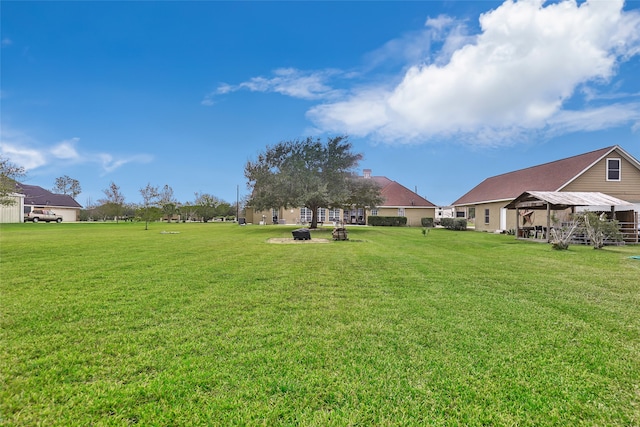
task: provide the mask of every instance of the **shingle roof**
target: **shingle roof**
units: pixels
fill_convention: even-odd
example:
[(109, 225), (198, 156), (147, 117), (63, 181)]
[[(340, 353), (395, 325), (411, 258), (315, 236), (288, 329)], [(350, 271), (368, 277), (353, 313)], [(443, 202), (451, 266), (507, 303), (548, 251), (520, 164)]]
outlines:
[(371, 178), (364, 178), (374, 180), (381, 188), (380, 195), (385, 199), (381, 206), (398, 207), (407, 207), (411, 206), (424, 207), (435, 207), (435, 205), (421, 196), (398, 183), (383, 176), (371, 176)]
[(16, 184), (17, 192), (25, 195), (24, 204), (26, 205), (43, 206), (59, 207), (82, 208), (82, 206), (78, 203), (69, 195), (56, 194), (37, 186), (22, 184)]
[(529, 190), (544, 191), (558, 191), (599, 160), (618, 147), (612, 146), (590, 152), (544, 164), (523, 169), (488, 178), (454, 202), (453, 205), (460, 205), (484, 202), (514, 199), (524, 192)]

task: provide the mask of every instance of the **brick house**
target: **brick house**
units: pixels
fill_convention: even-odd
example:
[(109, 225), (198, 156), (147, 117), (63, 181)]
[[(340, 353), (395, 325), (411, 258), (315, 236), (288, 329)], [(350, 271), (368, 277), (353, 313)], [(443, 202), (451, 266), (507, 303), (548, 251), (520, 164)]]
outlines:
[[(380, 193), (385, 201), (379, 206), (375, 207), (346, 209), (347, 208), (320, 208), (318, 212), (318, 221), (324, 223), (366, 224), (366, 218), (371, 215), (384, 216), (402, 216), (407, 217), (407, 226), (421, 226), (421, 218), (427, 217), (434, 218), (436, 206), (425, 198), (395, 181), (383, 176), (373, 176), (370, 169), (364, 169), (362, 179), (372, 179), (380, 186)], [(276, 222), (280, 224), (305, 224), (310, 222), (312, 217), (312, 211), (304, 207), (290, 208), (275, 208), (268, 211), (260, 211), (256, 212), (250, 207), (246, 207), (246, 222), (257, 224), (261, 223), (270, 224)]]

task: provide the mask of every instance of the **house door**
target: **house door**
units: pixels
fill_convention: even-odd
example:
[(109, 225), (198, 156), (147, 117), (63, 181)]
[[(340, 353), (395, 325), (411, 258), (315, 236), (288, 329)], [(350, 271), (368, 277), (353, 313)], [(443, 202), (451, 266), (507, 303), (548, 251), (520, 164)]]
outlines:
[(506, 230), (507, 228), (507, 214), (508, 210), (505, 208), (501, 208), (500, 211), (500, 230)]

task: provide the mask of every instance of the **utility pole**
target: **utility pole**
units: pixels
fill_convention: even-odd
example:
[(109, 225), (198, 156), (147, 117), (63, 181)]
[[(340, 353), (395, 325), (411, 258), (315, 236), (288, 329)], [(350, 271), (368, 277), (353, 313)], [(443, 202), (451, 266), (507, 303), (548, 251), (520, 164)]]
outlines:
[(239, 185), (237, 185), (237, 189), (236, 206), (236, 221), (239, 222)]

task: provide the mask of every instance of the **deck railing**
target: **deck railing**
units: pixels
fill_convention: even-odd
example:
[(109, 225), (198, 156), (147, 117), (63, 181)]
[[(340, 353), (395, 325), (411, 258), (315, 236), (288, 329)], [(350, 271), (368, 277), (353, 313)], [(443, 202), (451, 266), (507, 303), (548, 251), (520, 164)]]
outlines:
[[(627, 243), (632, 244), (636, 244), (640, 243), (640, 230), (637, 223), (629, 222), (618, 222), (619, 229), (621, 234), (620, 239), (622, 240), (608, 239), (603, 240), (605, 245), (623, 245)], [(579, 229), (573, 236), (571, 242), (573, 244), (583, 244), (587, 245), (592, 244), (585, 231)]]
[(636, 243), (636, 244), (640, 243), (640, 224), (631, 222), (618, 222), (623, 240), (628, 243)]

